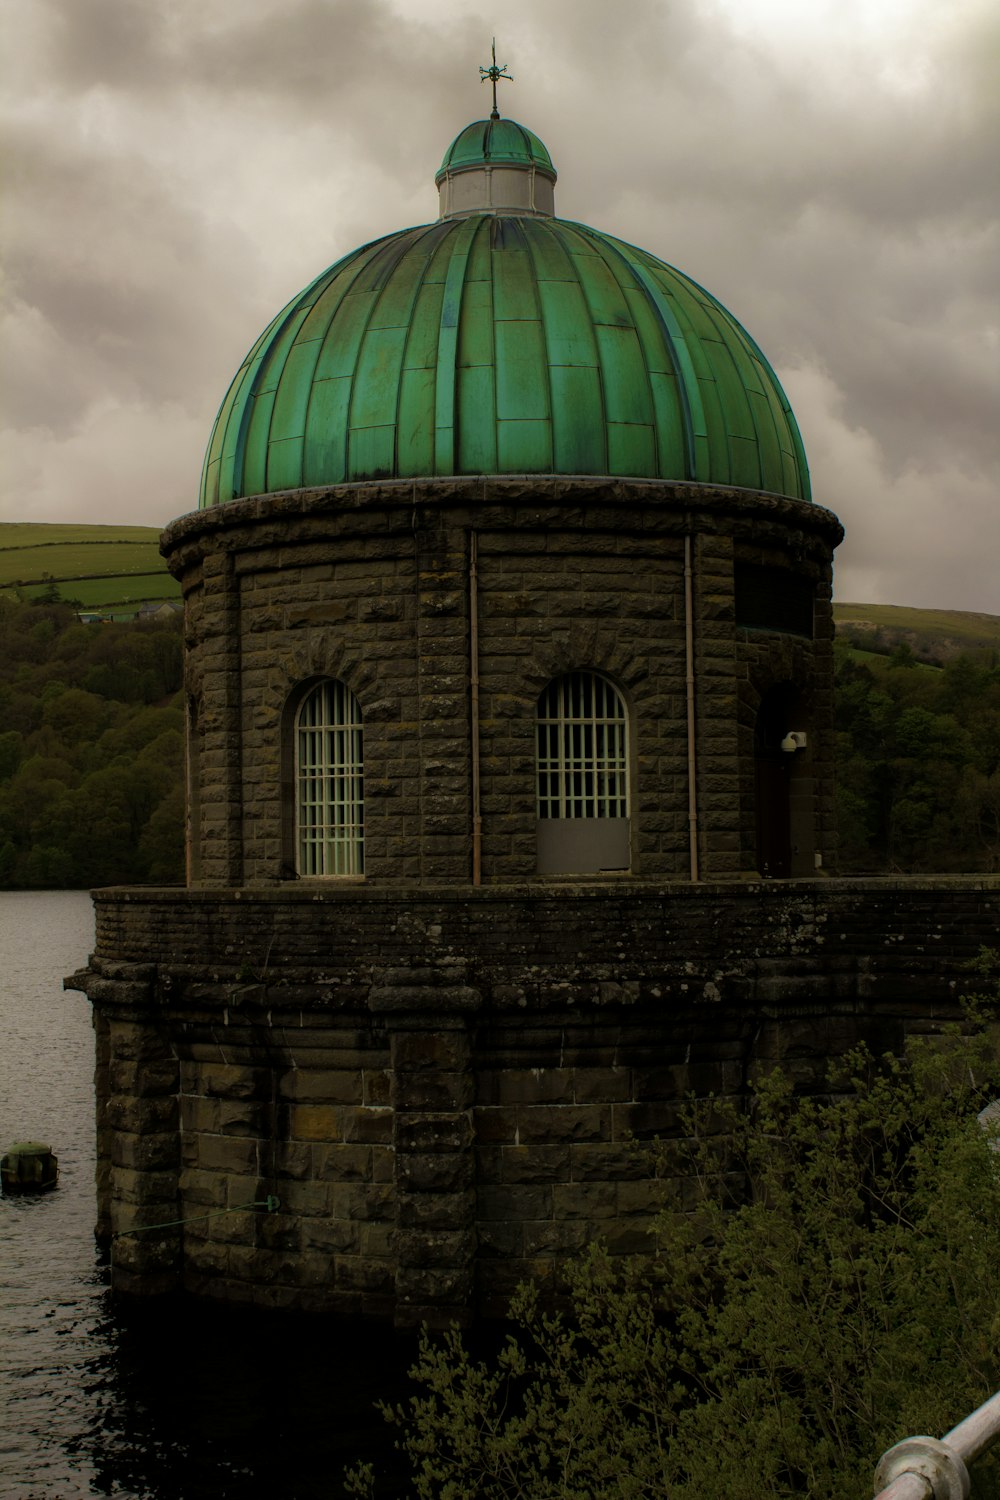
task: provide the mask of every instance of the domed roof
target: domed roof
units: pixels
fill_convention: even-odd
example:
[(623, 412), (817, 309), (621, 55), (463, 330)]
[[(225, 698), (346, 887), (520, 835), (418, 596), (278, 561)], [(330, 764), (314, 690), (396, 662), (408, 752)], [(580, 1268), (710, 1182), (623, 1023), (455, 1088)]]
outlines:
[(469, 124), (455, 139), (446, 152), (435, 180), (439, 181), (446, 171), (489, 164), (497, 165), (534, 166), (548, 172), (555, 180), (556, 172), (546, 147), (534, 133), (512, 120), (492, 117)]
[[(253, 346), (224, 399), (206, 453), (200, 501), (202, 507), (249, 495), (346, 482), (488, 474), (606, 475), (730, 485), (810, 499), (807, 464), (795, 419), (773, 370), (738, 320), (697, 283), (651, 254), (584, 225), (557, 219), (536, 195), (536, 178), (555, 179), (550, 157), (537, 137), (510, 121), (489, 120), (467, 127), (450, 147), (438, 176), (443, 198), (461, 172), (465, 197), (436, 223), (401, 231), (355, 250), (324, 272), (277, 316)], [(497, 206), (495, 179), (529, 184), (531, 207), (515, 212)]]

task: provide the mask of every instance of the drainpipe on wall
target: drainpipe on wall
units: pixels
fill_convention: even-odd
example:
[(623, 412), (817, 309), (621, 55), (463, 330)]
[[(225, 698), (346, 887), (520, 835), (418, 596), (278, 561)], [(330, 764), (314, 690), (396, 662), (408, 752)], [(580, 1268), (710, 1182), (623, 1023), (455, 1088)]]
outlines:
[(482, 824), (480, 806), (479, 686), (478, 597), (478, 558), (477, 533), (470, 529), (469, 540), (469, 607), (470, 627), (469, 638), (470, 660), (469, 667), (470, 689), (472, 832), (472, 882), (475, 887), (481, 885), (481, 854)]
[(686, 681), (687, 763), (688, 771), (688, 813), (690, 876), (692, 883), (699, 882), (697, 790), (694, 647), (693, 588), (692, 556), (694, 536), (689, 530), (684, 536), (684, 606)]

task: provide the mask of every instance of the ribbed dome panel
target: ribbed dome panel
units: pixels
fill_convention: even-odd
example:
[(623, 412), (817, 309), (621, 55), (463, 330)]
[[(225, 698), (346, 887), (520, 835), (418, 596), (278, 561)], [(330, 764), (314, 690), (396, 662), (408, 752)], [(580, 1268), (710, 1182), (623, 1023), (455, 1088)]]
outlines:
[(200, 505), (207, 506), (245, 495), (352, 481), (493, 473), (600, 474), (733, 485), (809, 499), (808, 471), (797, 425), (776, 377), (753, 340), (720, 304), (687, 276), (639, 249), (582, 225), (552, 218), (475, 214), (393, 234), (346, 256), (291, 302), (255, 343), (223, 402), (206, 455)]

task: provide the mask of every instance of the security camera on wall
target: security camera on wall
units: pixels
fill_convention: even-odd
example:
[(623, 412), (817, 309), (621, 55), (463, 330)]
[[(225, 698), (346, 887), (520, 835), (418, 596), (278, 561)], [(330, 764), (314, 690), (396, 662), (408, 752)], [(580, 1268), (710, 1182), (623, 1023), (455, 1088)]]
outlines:
[(807, 744), (807, 733), (803, 731), (789, 731), (781, 741), (781, 751), (791, 753), (797, 750), (806, 748)]

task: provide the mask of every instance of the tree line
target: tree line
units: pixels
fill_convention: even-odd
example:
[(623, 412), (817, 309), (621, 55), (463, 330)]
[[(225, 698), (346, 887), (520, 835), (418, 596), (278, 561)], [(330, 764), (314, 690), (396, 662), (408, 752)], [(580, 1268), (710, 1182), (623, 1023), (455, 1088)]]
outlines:
[[(72, 606), (48, 596), (40, 601), (0, 600), (0, 888), (80, 888), (113, 883), (174, 883), (183, 880), (183, 737), (181, 621), (177, 618), (110, 625), (82, 624)], [(843, 641), (837, 648), (836, 699), (840, 868), (845, 873), (992, 871), (1000, 870), (1000, 666), (985, 653), (960, 656), (937, 669), (918, 661), (906, 644), (885, 656), (859, 652)]]
[(0, 598), (0, 888), (84, 888), (113, 883), (171, 883), (183, 881), (183, 797), (184, 717), (180, 694), (182, 679), (182, 627), (179, 617), (113, 625), (80, 623), (73, 606), (49, 599), (33, 603)]
[(846, 644), (838, 646), (835, 698), (840, 866), (844, 873), (1000, 871), (1000, 666), (984, 652), (960, 655), (937, 669), (919, 661), (905, 643), (885, 657), (856, 653)]

